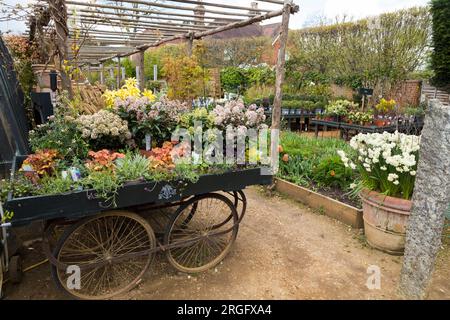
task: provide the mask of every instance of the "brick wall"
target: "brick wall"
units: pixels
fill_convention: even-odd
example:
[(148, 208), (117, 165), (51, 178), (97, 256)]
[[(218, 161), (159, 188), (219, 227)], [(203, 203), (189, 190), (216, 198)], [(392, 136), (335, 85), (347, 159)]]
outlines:
[[(387, 99), (394, 99), (397, 103), (400, 108), (404, 108), (410, 106), (416, 106), (420, 104), (422, 80), (406, 80), (401, 83), (395, 88), (391, 90), (391, 94), (383, 96)], [(349, 100), (351, 100), (354, 92), (351, 88), (348, 87), (335, 85), (333, 84), (331, 87), (332, 94), (334, 98), (341, 97), (345, 97)], [(379, 97), (373, 97), (370, 101), (374, 99)], [(371, 104), (373, 102), (368, 102)]]
[(400, 107), (415, 106), (419, 105), (420, 101), (422, 81), (418, 80), (406, 80), (400, 84), (392, 91), (391, 98), (395, 100)]

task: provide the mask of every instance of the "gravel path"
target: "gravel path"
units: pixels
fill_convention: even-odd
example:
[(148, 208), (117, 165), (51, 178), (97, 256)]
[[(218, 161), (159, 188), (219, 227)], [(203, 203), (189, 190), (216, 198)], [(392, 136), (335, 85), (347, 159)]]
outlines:
[[(339, 222), (315, 212), (293, 201), (276, 196), (267, 197), (257, 188), (252, 188), (246, 191), (248, 198), (248, 209), (246, 217), (241, 225), (235, 246), (228, 257), (216, 268), (199, 275), (191, 276), (177, 272), (166, 262), (162, 256), (157, 259), (139, 286), (119, 299), (127, 299), (395, 299), (400, 298), (396, 293), (402, 258), (381, 253), (366, 246), (360, 233)], [(42, 299), (65, 298), (62, 294), (56, 290), (50, 276), (48, 264), (27, 273), (22, 283), (17, 286), (7, 284), (6, 289), (7, 299)], [(440, 255), (436, 272), (428, 296), (434, 299), (450, 299), (450, 250), (447, 246)], [(366, 286), (367, 268), (372, 265), (380, 266), (381, 272), (381, 290), (369, 290)], [(37, 243), (25, 261), (25, 267), (40, 259), (40, 248)]]

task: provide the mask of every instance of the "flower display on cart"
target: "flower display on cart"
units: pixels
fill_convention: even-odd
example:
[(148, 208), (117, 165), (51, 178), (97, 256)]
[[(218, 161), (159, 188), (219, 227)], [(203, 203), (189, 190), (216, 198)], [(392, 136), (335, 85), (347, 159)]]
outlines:
[(244, 126), (248, 128), (256, 128), (263, 123), (266, 119), (264, 112), (264, 108), (259, 108), (254, 104), (250, 105), (247, 109), (242, 101), (231, 101), (222, 106), (218, 105), (212, 110), (212, 114), (214, 118), (215, 125), (220, 129), (224, 129), (230, 126), (237, 128), (237, 127)]
[(166, 97), (161, 97), (159, 101), (153, 102), (147, 97), (138, 97), (130, 96), (124, 99), (120, 98), (116, 98), (112, 108), (121, 118), (127, 122), (133, 137), (138, 146), (142, 147), (145, 146), (145, 136), (151, 133), (153, 142), (158, 145), (169, 139), (172, 132), (176, 127), (180, 119), (181, 115), (189, 110), (187, 104), (176, 101), (169, 101)]
[(370, 190), (378, 191), (385, 195), (399, 198), (410, 199), (413, 191), (417, 167), (420, 144), (420, 136), (408, 135), (396, 132), (392, 133), (386, 133), (359, 134), (351, 139), (350, 146), (356, 153), (354, 157), (347, 154), (343, 151), (338, 151), (342, 161), (346, 166), (358, 171), (362, 180), (362, 185)]
[(115, 90), (106, 90), (103, 96), (105, 100), (106, 106), (110, 108), (113, 107), (117, 98), (124, 100), (130, 97), (137, 98), (145, 97), (152, 102), (156, 100), (156, 96), (149, 90), (145, 90), (142, 92), (138, 87), (136, 78), (128, 78), (125, 82), (121, 89)]
[(82, 137), (89, 140), (91, 145), (97, 149), (108, 148), (113, 148), (121, 147), (125, 142), (132, 147), (134, 143), (131, 132), (129, 130), (127, 121), (123, 120), (119, 116), (108, 110), (102, 110), (92, 115), (81, 115), (76, 121), (79, 128), (82, 133)]

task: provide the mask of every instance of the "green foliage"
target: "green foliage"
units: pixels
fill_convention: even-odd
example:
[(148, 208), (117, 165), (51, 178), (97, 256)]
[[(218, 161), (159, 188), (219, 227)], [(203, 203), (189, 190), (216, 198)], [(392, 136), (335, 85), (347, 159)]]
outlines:
[(185, 101), (188, 101), (203, 95), (208, 77), (204, 69), (199, 64), (195, 56), (190, 57), (186, 56), (182, 56), (180, 57), (166, 57), (163, 61), (164, 65), (163, 69), (168, 83), (168, 91), (167, 95), (169, 99), (173, 99)]
[(264, 65), (259, 65), (261, 66), (252, 67), (247, 69), (246, 72), (247, 84), (251, 86), (272, 85), (276, 84), (275, 83), (275, 70), (269, 67)]
[(336, 157), (337, 150), (344, 150), (350, 153), (352, 152), (350, 146), (346, 142), (339, 139), (326, 138), (322, 139), (317, 139), (299, 135), (291, 132), (283, 132), (281, 136), (281, 143), (283, 150), (281, 157), (288, 154), (288, 162), (280, 160), (280, 165), (279, 176), (287, 180), (305, 187), (311, 187), (315, 186), (321, 188), (339, 187), (343, 190), (348, 190), (351, 183), (355, 180), (355, 176), (352, 170), (347, 170), (339, 157)]
[(127, 153), (125, 157), (116, 160), (116, 174), (119, 180), (124, 182), (126, 181), (145, 180), (149, 175), (149, 169), (151, 164), (148, 158), (145, 157), (138, 154)]
[(322, 158), (318, 165), (313, 169), (313, 177), (314, 181), (318, 186), (331, 187), (337, 187), (342, 190), (346, 190), (354, 180), (354, 176), (353, 172), (350, 168), (346, 168), (338, 155), (329, 155), (323, 158)]
[(48, 149), (55, 149), (61, 157), (69, 159), (74, 158), (85, 158), (89, 150), (89, 146), (85, 139), (82, 136), (81, 132), (78, 130), (77, 125), (70, 116), (65, 116), (56, 114), (48, 123), (39, 126), (29, 134), (30, 144), (33, 151)]
[(35, 189), (35, 185), (31, 184), (33, 183), (21, 173), (16, 173), (13, 181), (5, 180), (0, 180), (0, 201), (4, 203), (7, 199), (9, 193), (12, 192), (13, 196), (16, 198), (27, 196), (33, 193)]
[(121, 59), (120, 64), (121, 62), (121, 66), (125, 68), (125, 74), (126, 78), (136, 78), (136, 68), (135, 64), (131, 61), (131, 59), (127, 57), (128, 58)]
[(354, 88), (362, 85), (382, 89), (388, 89), (398, 81), (406, 79), (409, 74), (425, 63), (429, 47), (430, 27), (430, 18), (427, 7), (421, 8), (412, 8), (391, 13), (383, 14), (375, 18), (369, 18), (353, 22), (344, 22), (336, 24), (298, 30), (290, 32), (289, 49), (291, 60), (287, 67), (287, 81), (299, 89), (307, 82), (305, 74), (309, 73), (323, 75), (323, 79), (317, 79), (317, 83), (323, 83), (327, 78), (338, 83), (349, 85)]
[(247, 80), (245, 70), (241, 68), (237, 67), (227, 67), (221, 71), (220, 77), (222, 86), (225, 91), (230, 92), (236, 93), (240, 93), (244, 92), (247, 85)]
[(425, 115), (425, 106), (423, 105), (419, 105), (421, 106), (407, 106), (404, 111), (405, 115), (419, 117), (424, 117)]
[[(240, 94), (251, 89), (251, 92), (247, 92), (246, 95), (254, 95), (254, 91), (257, 91), (262, 88), (267, 89), (274, 86), (275, 80), (275, 71), (267, 65), (260, 65), (257, 66), (245, 68), (230, 66), (232, 67), (227, 67), (221, 70), (221, 80), (222, 88), (226, 91)], [(257, 97), (261, 99), (265, 97)]]
[(450, 1), (446, 0), (431, 0), (431, 12), (433, 24), (433, 44), (434, 50), (431, 59), (431, 64), (435, 74), (432, 82), (438, 86), (450, 89)]
[(266, 62), (272, 62), (266, 60), (272, 56), (267, 57), (267, 53), (271, 54), (273, 50), (270, 37), (249, 37), (247, 38), (234, 38), (223, 40), (210, 39), (203, 41), (205, 52), (203, 56), (205, 60), (205, 64), (207, 68), (228, 67), (233, 66), (233, 67), (253, 65), (257, 65)]
[(44, 176), (39, 182), (39, 186), (33, 191), (33, 195), (47, 195), (62, 194), (67, 193), (72, 191), (76, 188), (78, 184), (74, 182), (69, 178), (63, 178), (60, 176), (55, 177), (49, 176)]
[[(274, 94), (274, 86), (262, 85), (254, 85), (248, 89), (245, 93), (244, 98), (244, 102), (246, 102), (246, 104), (252, 104), (254, 101), (259, 100), (263, 100), (261, 99), (267, 98)], [(262, 101), (258, 101), (260, 105)]]
[(107, 205), (111, 205), (116, 208), (116, 198), (119, 189), (122, 185), (121, 181), (115, 173), (111, 170), (103, 170), (101, 171), (90, 171), (88, 176), (82, 179), (81, 183), (85, 189), (91, 189), (95, 190), (94, 196), (99, 199), (102, 199)]
[(175, 175), (178, 179), (188, 181), (192, 183), (196, 183), (199, 179), (200, 175), (199, 174), (199, 166), (196, 166), (191, 164), (187, 164), (179, 163), (175, 168)]

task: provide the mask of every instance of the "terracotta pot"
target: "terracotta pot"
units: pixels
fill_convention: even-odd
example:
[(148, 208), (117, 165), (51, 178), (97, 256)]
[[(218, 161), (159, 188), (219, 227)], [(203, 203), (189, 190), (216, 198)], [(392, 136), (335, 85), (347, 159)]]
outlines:
[(386, 125), (386, 121), (381, 119), (375, 119), (374, 122), (375, 126), (380, 127), (382, 127)]
[(404, 253), (406, 229), (411, 209), (412, 202), (409, 200), (386, 196), (374, 191), (363, 189), (360, 194), (363, 206), (363, 214), (365, 233), (368, 244), (375, 248), (390, 254), (399, 255)]
[(50, 74), (51, 70), (55, 70), (56, 69), (54, 65), (37, 64), (33, 64), (32, 67), (33, 73), (35, 74), (37, 83), (37, 88), (36, 88), (38, 92), (43, 91), (47, 91), (50, 89)]

